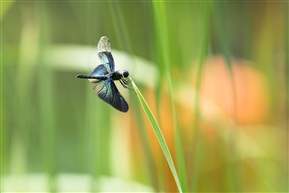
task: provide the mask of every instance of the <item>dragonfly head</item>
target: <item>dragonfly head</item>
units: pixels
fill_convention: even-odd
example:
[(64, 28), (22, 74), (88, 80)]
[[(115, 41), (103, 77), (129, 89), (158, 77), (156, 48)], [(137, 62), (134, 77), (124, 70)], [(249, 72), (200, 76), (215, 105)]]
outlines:
[(124, 71), (123, 73), (123, 77), (126, 78), (129, 76), (129, 72), (128, 71)]

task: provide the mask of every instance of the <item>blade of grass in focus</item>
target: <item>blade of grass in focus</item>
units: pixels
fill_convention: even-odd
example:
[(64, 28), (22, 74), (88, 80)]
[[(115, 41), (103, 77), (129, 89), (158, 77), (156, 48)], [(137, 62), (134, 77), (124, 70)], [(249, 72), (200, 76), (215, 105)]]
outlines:
[(182, 189), (178, 175), (169, 150), (163, 135), (159, 126), (156, 120), (149, 107), (141, 93), (137, 87), (133, 80), (131, 80), (131, 83), (135, 91), (143, 109), (149, 120), (153, 128), (160, 145), (164, 154), (171, 171), (175, 181), (178, 188), (179, 192), (182, 192)]
[(149, 168), (149, 170), (145, 170), (148, 174), (149, 175), (149, 179), (148, 179), (150, 183), (154, 188), (156, 192), (159, 192), (159, 180), (156, 165), (153, 158), (152, 149), (150, 143), (149, 145), (149, 140), (147, 131), (146, 130), (145, 125), (142, 114), (141, 115), (141, 110), (139, 106), (136, 104), (138, 103), (136, 98), (134, 97), (131, 98), (133, 104), (132, 105), (135, 111), (136, 115), (137, 122), (138, 126), (137, 128), (139, 133), (140, 141), (141, 144), (143, 148), (144, 154), (146, 156), (144, 156), (147, 168)]

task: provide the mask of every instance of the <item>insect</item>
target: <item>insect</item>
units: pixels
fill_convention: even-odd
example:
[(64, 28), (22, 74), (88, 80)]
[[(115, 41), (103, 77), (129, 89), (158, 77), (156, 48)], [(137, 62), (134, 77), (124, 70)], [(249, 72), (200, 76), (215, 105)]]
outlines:
[(98, 96), (104, 101), (112, 106), (116, 109), (122, 112), (127, 112), (129, 108), (128, 104), (124, 98), (120, 93), (115, 85), (114, 81), (118, 80), (124, 88), (129, 88), (126, 86), (130, 83), (129, 72), (124, 70), (121, 74), (119, 71), (115, 71), (115, 66), (113, 57), (111, 53), (110, 41), (107, 37), (103, 36), (99, 41), (98, 46), (98, 55), (100, 59), (102, 64), (98, 65), (88, 76), (84, 75), (77, 75), (76, 78), (87, 79), (93, 83), (98, 83), (93, 89)]

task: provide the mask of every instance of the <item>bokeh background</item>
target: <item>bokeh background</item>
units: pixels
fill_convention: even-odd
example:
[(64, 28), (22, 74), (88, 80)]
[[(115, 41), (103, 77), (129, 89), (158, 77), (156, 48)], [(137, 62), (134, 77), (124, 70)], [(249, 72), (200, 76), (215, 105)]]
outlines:
[(54, 1), (19, 1), (7, 0), (1, 2), (1, 189), (7, 192), (59, 191), (106, 192), (110, 191), (175, 192), (177, 188), (154, 133), (138, 102), (134, 91), (121, 88), (121, 84), (115, 83), (130, 105), (128, 113), (120, 113), (100, 100), (92, 90), (94, 85), (84, 80), (76, 79), (75, 74), (89, 74), (98, 63), (96, 46), (101, 36), (106, 36), (110, 39), (117, 70), (128, 70), (149, 104), (162, 130), (172, 155), (184, 191), (213, 192), (275, 192), (288, 191), (288, 1), (236, 1), (232, 2), (210, 1)]

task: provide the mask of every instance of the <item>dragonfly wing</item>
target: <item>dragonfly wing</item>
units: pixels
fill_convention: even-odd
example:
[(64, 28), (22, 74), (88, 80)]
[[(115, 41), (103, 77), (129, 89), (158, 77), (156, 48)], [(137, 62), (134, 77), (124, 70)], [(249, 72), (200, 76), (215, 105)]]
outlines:
[(102, 76), (108, 74), (109, 74), (109, 72), (106, 67), (102, 64), (99, 65), (91, 72), (89, 76)]
[(98, 66), (89, 74), (89, 76), (94, 77), (96, 78), (92, 78), (88, 80), (93, 83), (98, 83), (102, 81), (103, 79), (100, 78), (100, 77), (105, 75), (108, 74), (107, 68), (102, 64)]
[(113, 57), (111, 53), (109, 52), (98, 52), (98, 55), (102, 63), (107, 69), (110, 72), (114, 72), (115, 70), (115, 66)]
[(98, 46), (98, 52), (111, 52), (110, 40), (105, 36), (103, 36), (100, 38), (97, 48)]
[(109, 39), (106, 36), (102, 36), (98, 44), (98, 55), (102, 63), (103, 64), (104, 64), (108, 71), (109, 72), (114, 72), (115, 70), (114, 60), (112, 55), (111, 52), (111, 48)]
[(123, 112), (127, 112), (129, 108), (127, 103), (123, 97), (118, 90), (112, 79), (108, 79), (102, 82), (94, 87), (94, 90), (99, 97), (106, 102), (118, 110)]

